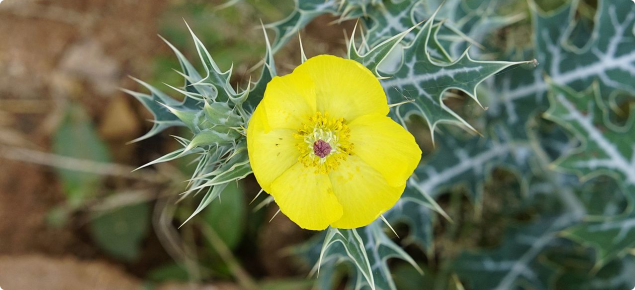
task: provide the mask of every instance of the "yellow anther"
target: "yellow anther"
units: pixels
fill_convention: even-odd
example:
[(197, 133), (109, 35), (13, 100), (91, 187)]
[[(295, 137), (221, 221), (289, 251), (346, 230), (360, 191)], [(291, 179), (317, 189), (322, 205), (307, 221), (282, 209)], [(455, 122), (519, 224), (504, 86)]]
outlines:
[[(331, 118), (328, 112), (323, 113), (317, 112), (307, 120), (294, 135), (297, 140), (296, 146), (300, 153), (299, 161), (306, 167), (315, 167), (315, 172), (325, 174), (337, 168), (342, 161), (352, 152), (353, 144), (349, 142), (350, 130), (346, 124), (344, 118)], [(323, 143), (327, 143), (330, 150), (323, 150), (327, 145)]]

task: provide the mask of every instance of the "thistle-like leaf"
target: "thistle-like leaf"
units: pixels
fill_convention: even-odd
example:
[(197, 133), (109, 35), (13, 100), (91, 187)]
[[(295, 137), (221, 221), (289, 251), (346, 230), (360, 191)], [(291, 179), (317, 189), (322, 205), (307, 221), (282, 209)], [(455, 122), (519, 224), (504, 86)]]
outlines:
[(183, 76), (185, 82), (182, 88), (169, 87), (184, 96), (182, 102), (176, 101), (158, 89), (143, 82), (138, 81), (150, 91), (151, 95), (128, 91), (145, 105), (155, 116), (155, 125), (152, 130), (138, 140), (150, 137), (171, 126), (187, 126), (191, 131), (191, 138), (175, 137), (183, 147), (143, 166), (172, 160), (191, 154), (196, 154), (194, 173), (182, 198), (204, 191), (203, 199), (188, 220), (201, 211), (219, 196), (228, 183), (244, 178), (252, 172), (246, 151), (244, 129), (250, 114), (243, 108), (243, 104), (253, 96), (255, 105), (262, 97), (264, 86), (276, 74), (270, 47), (267, 46), (265, 69), (260, 80), (252, 92), (250, 85), (243, 92), (236, 92), (229, 83), (231, 76), (231, 70), (221, 71), (209, 52), (195, 34), (190, 30), (200, 60), (206, 73), (202, 76), (179, 50), (166, 41), (176, 55), (182, 68), (178, 73)]
[(333, 14), (338, 11), (339, 5), (336, 0), (295, 0), (296, 6), (295, 10), (286, 18), (280, 21), (266, 25), (266, 27), (274, 30), (276, 34), (276, 38), (272, 46), (272, 52), (276, 52), (310, 22), (318, 16), (329, 13)]
[[(558, 277), (553, 285), (554, 289), (567, 290), (577, 290), (581, 289), (596, 290), (608, 290), (631, 289), (635, 283), (635, 257), (630, 255), (620, 259), (614, 260), (599, 270), (595, 270), (591, 268), (583, 268), (582, 271), (573, 271), (567, 272)], [(579, 263), (579, 259), (575, 262)]]
[[(625, 199), (614, 196), (599, 198), (596, 193), (597, 188), (613, 188), (618, 185), (607, 178), (595, 178), (583, 184), (578, 183), (574, 176), (551, 174), (547, 177), (563, 178), (546, 183), (533, 179), (529, 197), (538, 202), (530, 206), (541, 209), (543, 216), (527, 225), (511, 228), (503, 238), (501, 246), (491, 250), (464, 253), (452, 263), (457, 273), (475, 289), (514, 289), (523, 285), (530, 285), (536, 289), (562, 289), (562, 284), (554, 288), (552, 282), (577, 271), (590, 281), (589, 273), (603, 272), (603, 277), (609, 281), (622, 281), (621, 274), (609, 270), (594, 262), (594, 256), (591, 252), (575, 245), (576, 244), (562, 238), (564, 230), (578, 224), (590, 213), (614, 217), (619, 214), (619, 208), (625, 208)], [(553, 257), (554, 253), (558, 255), (575, 255), (575, 260)], [(587, 270), (580, 270), (581, 265), (590, 265)], [(602, 280), (598, 278), (597, 285), (607, 285)], [(572, 261), (576, 262), (575, 271), (571, 270)], [(569, 273), (557, 278), (558, 272)], [(597, 288), (590, 289), (613, 289), (615, 287)], [(587, 253), (580, 258), (580, 252)]]
[(522, 285), (531, 285), (532, 289), (548, 289), (550, 281), (555, 273), (555, 271), (539, 259), (546, 249), (557, 246), (562, 243), (557, 236), (559, 231), (578, 219), (570, 215), (562, 215), (555, 219), (542, 219), (526, 226), (511, 230), (505, 235), (502, 245), (497, 249), (473, 253), (464, 253), (453, 262), (452, 268), (469, 284), (471, 289), (491, 289), (499, 290), (516, 289)]
[(124, 89), (123, 91), (134, 97), (146, 107), (151, 112), (154, 117), (152, 129), (142, 136), (130, 142), (137, 142), (149, 138), (158, 134), (168, 128), (176, 126), (186, 126), (181, 120), (168, 109), (165, 105), (168, 105), (172, 108), (180, 108), (186, 111), (195, 106), (191, 100), (187, 99), (182, 102), (178, 102), (154, 87), (144, 82), (136, 80), (151, 91), (150, 95)]
[(492, 91), (488, 113), (491, 123), (501, 124), (518, 138), (527, 139), (526, 123), (538, 112), (546, 110), (548, 104), (546, 94), (550, 86), (544, 81), (544, 75), (548, 75), (555, 84), (567, 86), (579, 91), (587, 88), (590, 83), (597, 80), (602, 94), (608, 96), (614, 89), (635, 93), (635, 84), (632, 80), (632, 76), (635, 71), (635, 50), (632, 45), (635, 41), (635, 5), (628, 1), (599, 0), (594, 31), (588, 36), (588, 42), (582, 47), (576, 47), (571, 43), (572, 33), (576, 25), (574, 18), (578, 1), (571, 1), (554, 11), (547, 13), (541, 12), (535, 4), (531, 5), (534, 34), (535, 56), (539, 64), (536, 70), (515, 69), (496, 77), (492, 86), (498, 89)]
[(461, 124), (469, 128), (473, 128), (464, 119), (445, 106), (442, 99), (445, 92), (450, 89), (458, 89), (463, 91), (479, 104), (476, 94), (476, 87), (487, 78), (508, 67), (524, 63), (520, 62), (475, 61), (470, 58), (467, 49), (461, 57), (451, 63), (440, 63), (433, 60), (428, 51), (428, 44), (432, 35), (433, 17), (423, 25), (413, 42), (404, 48), (402, 65), (391, 75), (391, 79), (382, 80), (382, 85), (386, 91), (390, 103), (397, 103), (409, 99), (414, 100), (413, 103), (403, 105), (396, 108), (396, 115), (400, 118), (406, 117), (411, 114), (418, 113), (426, 119), (433, 132), (439, 123), (450, 123)]
[(360, 236), (364, 242), (364, 246), (369, 258), (375, 284), (373, 288), (367, 280), (363, 280), (358, 277), (356, 287), (358, 289), (396, 289), (396, 288), (387, 263), (388, 259), (393, 258), (397, 258), (405, 261), (416, 269), (423, 275), (422, 271), (411, 257), (398, 245), (393, 242), (386, 234), (382, 226), (382, 220), (378, 220), (363, 228), (359, 229)]
[(343, 230), (330, 228), (327, 232), (323, 241), (313, 240), (306, 244), (301, 251), (307, 260), (320, 268), (318, 277), (319, 289), (329, 289), (333, 287), (333, 283), (339, 272), (335, 266), (343, 262), (352, 266), (354, 272), (352, 276), (351, 287), (355, 289), (376, 289), (387, 290), (396, 289), (386, 261), (391, 258), (397, 258), (407, 262), (421, 272), (419, 268), (410, 256), (389, 238), (385, 231), (381, 220), (377, 220), (366, 227), (349, 230)]
[[(607, 105), (600, 95), (599, 87), (597, 83), (583, 93), (577, 93), (569, 88), (552, 84), (550, 97), (551, 107), (546, 113), (546, 117), (563, 126), (576, 135), (581, 141), (581, 145), (572, 152), (555, 161), (554, 166), (559, 169), (576, 173), (584, 179), (600, 175), (609, 175), (619, 181), (630, 200), (635, 200), (635, 126), (635, 116), (631, 115), (623, 126), (619, 127), (609, 120), (609, 110)], [(635, 247), (635, 213), (631, 210), (626, 216), (615, 217), (599, 222), (588, 222), (570, 229), (566, 232), (567, 236), (580, 242), (595, 247), (598, 252), (598, 263), (603, 264), (615, 257)]]
[(521, 142), (517, 143), (508, 140), (501, 134), (498, 141), (480, 137), (475, 137), (464, 141), (459, 139), (449, 138), (442, 138), (434, 154), (425, 162), (420, 165), (415, 171), (416, 180), (411, 180), (408, 186), (418, 191), (435, 196), (442, 190), (458, 185), (466, 185), (473, 201), (480, 206), (483, 182), (489, 178), (491, 171), (495, 168), (506, 168), (517, 174), (522, 184), (526, 186), (525, 178), (531, 171), (530, 161), (533, 156), (533, 149), (530, 144)]
[[(406, 1), (400, 1), (388, 0), (379, 5), (367, 7), (363, 19), (368, 31), (365, 35), (366, 40), (369, 46), (373, 47), (382, 42), (409, 29), (419, 22), (427, 19), (428, 17), (416, 20), (414, 17), (414, 8), (426, 2), (420, 0)], [(434, 12), (441, 5), (438, 5), (430, 12)], [(407, 40), (412, 40), (412, 36), (408, 36)], [(430, 13), (428, 16), (429, 17), (434, 13)]]
[(402, 244), (413, 244), (418, 246), (426, 252), (429, 256), (434, 256), (433, 232), (433, 228), (436, 217), (434, 206), (426, 202), (421, 193), (408, 186), (400, 199), (385, 215), (386, 219), (393, 225), (403, 223), (408, 226), (409, 230), (408, 236), (402, 237)]
[(194, 33), (188, 25), (188, 28), (194, 41), (200, 60), (206, 73), (206, 76), (199, 80), (193, 78), (189, 75), (181, 74), (193, 85), (200, 85), (209, 87), (214, 92), (210, 99), (218, 102), (227, 102), (232, 98), (236, 98), (239, 96), (229, 83), (232, 71), (232, 68), (224, 72), (222, 72), (203, 43)]
[(628, 251), (635, 249), (635, 214), (631, 213), (630, 215), (606, 219), (601, 221), (589, 222), (585, 222), (579, 225), (570, 228), (563, 232), (564, 236), (587, 246), (593, 247), (597, 253), (596, 265), (599, 267), (611, 261), (617, 257), (626, 255)]
[(275, 62), (273, 56), (273, 51), (267, 34), (264, 25), (263, 27), (263, 32), (265, 40), (266, 48), (265, 52), (265, 56), (263, 60), (263, 66), (260, 78), (252, 88), (250, 93), (250, 97), (248, 98), (247, 105), (251, 107), (249, 108), (252, 112), (260, 102), (264, 96), (264, 93), (267, 85), (277, 74), (275, 66)]
[[(635, 122), (635, 115), (631, 115), (623, 126), (619, 127), (609, 120), (609, 110), (606, 103), (601, 99), (598, 84), (594, 85), (584, 93), (577, 93), (569, 88), (552, 84), (550, 99), (551, 107), (544, 116), (563, 126), (572, 132), (583, 143), (575, 151), (560, 158), (554, 164), (557, 168), (576, 173), (585, 179), (601, 174), (610, 175), (623, 182), (624, 187), (635, 188)], [(635, 191), (630, 191), (630, 195), (635, 199)]]
[[(334, 228), (329, 228), (323, 243), (318, 263), (318, 267), (324, 262), (326, 262), (332, 259), (340, 259), (346, 257), (355, 265), (357, 275), (360, 275), (357, 280), (359, 284), (363, 280), (371, 289), (375, 290), (375, 281), (372, 268), (364, 242), (358, 233), (356, 229), (346, 230), (342, 230)], [(338, 248), (332, 247), (335, 243), (339, 243), (342, 247)]]
[(472, 52), (478, 53), (480, 46), (488, 35), (497, 30), (520, 20), (524, 17), (522, 14), (508, 15), (501, 15), (497, 13), (497, 8), (503, 5), (509, 5), (509, 1), (493, 0), (476, 0), (472, 1), (450, 0), (434, 0), (430, 1), (422, 1), (421, 5), (414, 6), (413, 17), (415, 20), (424, 19), (433, 15), (434, 11), (440, 7), (437, 18), (445, 20), (438, 35), (439, 42), (444, 46), (451, 56), (455, 58), (461, 55), (464, 50), (470, 45), (474, 45), (479, 47)]
[(416, 25), (398, 33), (382, 42), (372, 47), (370, 51), (364, 53), (364, 44), (359, 48), (356, 47), (355, 40), (355, 30), (348, 45), (348, 58), (357, 61), (366, 67), (378, 77), (382, 77), (378, 71), (379, 67), (382, 63), (398, 46), (401, 42), (411, 31), (417, 27)]
[[(342, 13), (345, 18), (360, 17), (368, 30), (364, 35), (368, 45), (372, 47), (432, 17), (438, 9), (437, 18), (443, 21), (443, 25), (439, 25), (443, 45), (449, 49), (451, 55), (455, 58), (459, 57), (466, 48), (469, 43), (478, 44), (489, 34), (499, 28), (517, 21), (522, 18), (521, 15), (501, 16), (496, 14), (495, 11), (502, 1), (494, 0), (479, 0), (466, 2), (461, 0), (429, 1), (402, 1), (390, 0), (379, 4), (353, 5), (352, 1), (344, 1), (348, 8), (344, 11), (341, 10), (337, 13)], [(413, 41), (414, 35), (410, 34), (405, 36), (405, 42)], [(431, 55), (436, 57), (435, 50), (430, 50)]]

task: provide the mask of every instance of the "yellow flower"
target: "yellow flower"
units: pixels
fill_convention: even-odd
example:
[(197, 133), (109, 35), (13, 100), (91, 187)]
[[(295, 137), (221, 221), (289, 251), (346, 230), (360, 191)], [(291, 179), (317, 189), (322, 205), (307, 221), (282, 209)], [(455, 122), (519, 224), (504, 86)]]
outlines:
[(366, 68), (355, 61), (327, 55), (321, 55), (309, 59), (288, 75), (274, 78), (267, 86), (263, 99), (252, 115), (247, 131), (248, 153), (254, 174), (264, 191), (272, 195), (283, 213), (302, 228), (321, 231), (330, 225), (339, 228), (355, 228), (368, 225), (395, 204), (403, 192), (407, 180), (421, 159), (421, 151), (410, 133), (387, 116), (389, 109), (385, 93), (376, 77)]

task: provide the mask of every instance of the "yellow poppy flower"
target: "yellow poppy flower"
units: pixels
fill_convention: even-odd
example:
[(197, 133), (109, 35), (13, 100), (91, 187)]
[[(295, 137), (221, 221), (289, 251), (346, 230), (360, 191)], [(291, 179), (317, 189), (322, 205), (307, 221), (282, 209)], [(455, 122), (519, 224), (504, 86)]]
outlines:
[(355, 61), (327, 55), (320, 55), (307, 60), (288, 75), (274, 78), (268, 85), (263, 98), (250, 119), (247, 131), (248, 152), (254, 175), (264, 191), (272, 195), (283, 213), (302, 228), (321, 231), (330, 225), (339, 228), (358, 228), (369, 224), (394, 205), (403, 193), (407, 180), (421, 159), (421, 151), (410, 133), (387, 116), (389, 109), (385, 93), (376, 77), (365, 67)]

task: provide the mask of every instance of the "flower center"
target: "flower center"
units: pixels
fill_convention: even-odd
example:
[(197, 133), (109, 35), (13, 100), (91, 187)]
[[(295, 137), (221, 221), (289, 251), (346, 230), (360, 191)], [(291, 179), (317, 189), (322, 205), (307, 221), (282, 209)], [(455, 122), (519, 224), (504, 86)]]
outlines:
[(328, 112), (324, 113), (319, 112), (308, 118), (307, 122), (303, 123), (301, 127), (294, 136), (298, 141), (296, 146), (300, 152), (299, 160), (305, 167), (314, 167), (317, 173), (327, 173), (336, 168), (348, 155), (352, 154), (353, 144), (349, 142), (350, 135), (350, 131), (343, 118), (336, 119), (329, 116)]
[(331, 151), (332, 149), (329, 143), (326, 142), (320, 139), (316, 141), (315, 141), (313, 145), (313, 148), (314, 154), (322, 158), (326, 157)]

